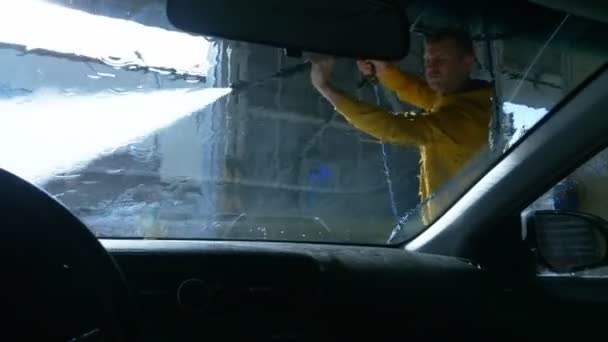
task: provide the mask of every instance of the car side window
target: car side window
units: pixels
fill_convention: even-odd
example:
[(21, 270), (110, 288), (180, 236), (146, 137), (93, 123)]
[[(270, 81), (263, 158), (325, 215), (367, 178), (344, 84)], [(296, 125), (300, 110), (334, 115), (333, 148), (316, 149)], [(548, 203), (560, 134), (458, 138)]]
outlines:
[(522, 214), (524, 226), (524, 235), (537, 259), (537, 274), (545, 275), (597, 276), (608, 277), (608, 147), (590, 159), (529, 206)]

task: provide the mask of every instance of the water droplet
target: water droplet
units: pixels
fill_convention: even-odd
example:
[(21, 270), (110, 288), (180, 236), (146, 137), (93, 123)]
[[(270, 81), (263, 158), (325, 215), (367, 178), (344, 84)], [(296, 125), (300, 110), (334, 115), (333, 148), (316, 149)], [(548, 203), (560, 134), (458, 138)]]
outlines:
[(112, 170), (106, 170), (105, 173), (113, 175), (122, 173), (125, 170), (123, 169), (114, 169)]
[(80, 174), (65, 174), (61, 175), (55, 175), (54, 178), (56, 178), (66, 180), (75, 179), (81, 176)]
[(105, 77), (114, 78), (117, 76), (115, 74), (109, 73), (98, 72), (97, 75), (101, 77)]
[(169, 75), (173, 72), (165, 70), (151, 67), (147, 69), (150, 71), (155, 72), (161, 75)]

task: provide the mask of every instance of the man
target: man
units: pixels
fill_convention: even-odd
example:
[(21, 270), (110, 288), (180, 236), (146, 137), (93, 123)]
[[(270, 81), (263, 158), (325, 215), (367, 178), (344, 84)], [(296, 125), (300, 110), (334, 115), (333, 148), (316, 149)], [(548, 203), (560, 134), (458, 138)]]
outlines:
[[(466, 33), (453, 30), (442, 30), (427, 38), (424, 56), (426, 83), (402, 71), (394, 64), (378, 61), (359, 61), (358, 66), (362, 73), (368, 76), (374, 74), (384, 86), (394, 91), (401, 100), (424, 110), (424, 114), (414, 115), (396, 115), (376, 106), (359, 101), (335, 88), (330, 81), (330, 75), (334, 59), (313, 59), (311, 77), (313, 85), (349, 122), (359, 129), (383, 141), (418, 146), (421, 155), (420, 172), (420, 196), (423, 201), (427, 200), (459, 172), (468, 161), (488, 143), (493, 91), (490, 83), (470, 79), (470, 74), (476, 62), (472, 40)], [(423, 217), (427, 223), (435, 218), (439, 211), (446, 208), (428, 203), (425, 207)]]

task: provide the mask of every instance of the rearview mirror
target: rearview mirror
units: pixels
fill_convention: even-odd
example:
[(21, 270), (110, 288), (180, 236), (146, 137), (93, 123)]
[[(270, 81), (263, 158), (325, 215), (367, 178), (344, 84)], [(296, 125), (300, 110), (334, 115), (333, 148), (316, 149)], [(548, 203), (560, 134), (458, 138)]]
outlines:
[(532, 212), (526, 220), (527, 234), (526, 238), (535, 252), (538, 260), (541, 265), (556, 273), (570, 273), (608, 264), (607, 248), (608, 244), (608, 223), (601, 218), (592, 215), (575, 212), (545, 210)]
[(293, 50), (329, 54), (336, 56), (356, 58), (368, 58), (388, 60), (397, 60), (405, 57), (409, 49), (409, 27), (406, 16), (396, 2), (383, 0), (338, 0), (334, 1), (320, 0), (294, 1), (274, 0), (167, 0), (167, 14), (170, 21), (176, 28), (189, 32), (202, 35), (274, 46)]

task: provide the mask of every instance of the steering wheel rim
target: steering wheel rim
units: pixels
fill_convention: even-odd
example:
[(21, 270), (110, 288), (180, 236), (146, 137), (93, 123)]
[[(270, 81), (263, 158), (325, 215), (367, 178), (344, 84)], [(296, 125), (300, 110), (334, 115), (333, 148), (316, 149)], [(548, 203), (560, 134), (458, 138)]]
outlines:
[(20, 341), (40, 336), (47, 340), (68, 341), (72, 340), (135, 341), (139, 340), (136, 310), (126, 282), (114, 260), (87, 227), (66, 208), (41, 189), (0, 168), (0, 224), (2, 231), (0, 248), (4, 267), (4, 281), (2, 285), (2, 295), (12, 312), (13, 327)]

